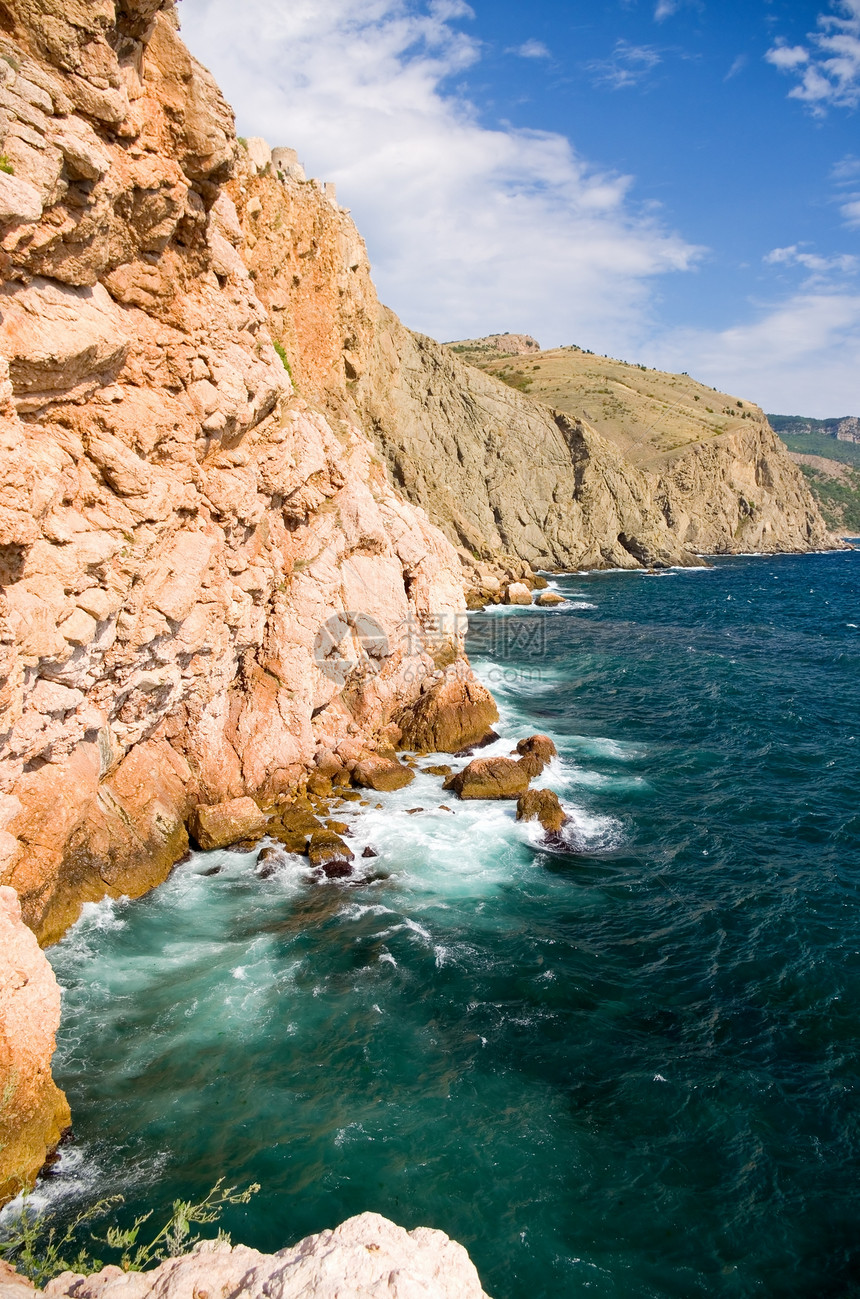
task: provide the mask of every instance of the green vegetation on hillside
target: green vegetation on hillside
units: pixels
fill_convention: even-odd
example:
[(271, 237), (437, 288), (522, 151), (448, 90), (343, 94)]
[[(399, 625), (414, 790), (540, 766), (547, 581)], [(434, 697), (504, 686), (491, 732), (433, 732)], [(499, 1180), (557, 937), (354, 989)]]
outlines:
[(860, 470), (851, 470), (843, 481), (837, 480), (808, 465), (800, 464), (800, 468), (808, 482), (811, 490), (817, 500), (828, 526), (840, 535), (860, 536)]
[(853, 467), (860, 469), (860, 444), (856, 443), (839, 441), (834, 437), (821, 433), (799, 434), (786, 433), (776, 429), (781, 439), (791, 451), (796, 453), (820, 456)]
[(836, 438), (838, 426), (848, 417), (837, 417), (826, 419), (816, 419), (811, 417), (768, 414), (767, 418), (775, 431), (782, 436), (786, 434), (793, 435), (811, 435), (818, 434), (832, 438)]

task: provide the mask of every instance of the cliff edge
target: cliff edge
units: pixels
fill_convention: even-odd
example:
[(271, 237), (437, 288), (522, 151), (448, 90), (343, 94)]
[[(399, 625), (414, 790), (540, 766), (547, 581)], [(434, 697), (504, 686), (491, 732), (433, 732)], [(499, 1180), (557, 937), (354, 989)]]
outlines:
[(0, 880), (18, 890), (26, 920), (44, 943), (58, 937), (88, 899), (141, 892), (162, 880), (188, 847), (186, 824), (193, 807), (249, 795), (268, 808), (300, 789), (319, 752), (349, 760), (398, 738), (393, 722), (447, 672), (459, 672), (486, 711), (488, 697), (471, 678), (462, 651), (464, 597), (459, 561), (450, 542), (392, 487), (380, 459), (354, 419), (334, 419), (294, 387), (240, 249), (244, 237), (227, 184), (243, 158), (229, 110), (212, 78), (181, 45), (172, 0), (67, 5), (11, 0), (0, 13), (0, 214), (3, 219), (0, 300)]

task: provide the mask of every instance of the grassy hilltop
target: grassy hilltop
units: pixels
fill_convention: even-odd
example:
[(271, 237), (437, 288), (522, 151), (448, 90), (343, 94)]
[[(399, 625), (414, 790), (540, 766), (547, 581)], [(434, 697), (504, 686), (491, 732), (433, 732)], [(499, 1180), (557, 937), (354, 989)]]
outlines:
[(710, 442), (744, 426), (744, 421), (764, 422), (766, 417), (757, 405), (702, 385), (685, 374), (672, 374), (593, 354), (575, 347), (523, 351), (511, 356), (501, 353), (506, 337), (519, 340), (523, 337), (502, 335), (491, 339), (469, 340), (448, 344), (464, 360), (550, 406), (587, 420), (597, 431), (615, 443), (629, 460), (643, 468), (657, 471), (695, 443)]
[(447, 344), (461, 359), (546, 404), (586, 420), (621, 449), (624, 455), (642, 468), (657, 471), (695, 444), (713, 442), (744, 426), (744, 421), (770, 422), (800, 467), (830, 527), (843, 535), (860, 535), (860, 443), (837, 440), (836, 429), (846, 421), (767, 416), (756, 404), (709, 387), (684, 374), (674, 374), (594, 354), (574, 346), (543, 350), (527, 335), (501, 334), (482, 339), (462, 340)]

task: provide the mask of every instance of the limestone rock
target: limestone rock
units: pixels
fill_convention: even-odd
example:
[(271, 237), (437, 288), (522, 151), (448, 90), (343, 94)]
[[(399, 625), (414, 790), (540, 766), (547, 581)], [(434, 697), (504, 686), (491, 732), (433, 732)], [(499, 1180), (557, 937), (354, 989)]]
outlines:
[[(294, 372), (334, 416), (355, 419), (374, 439), (399, 488), (448, 535), (473, 579), (467, 597), (470, 609), (499, 598), (482, 583), (471, 565), (510, 557), (555, 570), (700, 564), (699, 553), (817, 549), (835, 545), (802, 479), (757, 408), (747, 403), (718, 435), (711, 425), (702, 426), (700, 440), (670, 462), (646, 466), (594, 427), (581, 409), (558, 410), (464, 362), (474, 359), (407, 330), (376, 298), (364, 249), (348, 217), (307, 186), (257, 176), (246, 197), (234, 193), (241, 214), (253, 188), (285, 224), (302, 226), (314, 210), (317, 255), (311, 267), (297, 249), (286, 254), (271, 228), (243, 253), (255, 276), (255, 288), (278, 321)], [(325, 330), (314, 307), (321, 298), (331, 303)], [(495, 347), (486, 354), (492, 367), (507, 364)], [(530, 350), (529, 365), (550, 354)], [(665, 409), (648, 422), (662, 429)], [(628, 366), (644, 383), (655, 377)]]
[[(51, 1074), (51, 1064), (60, 1017), (60, 991), (52, 970), (31, 931), (23, 924), (18, 896), (10, 887), (0, 887), (0, 1077), (3, 1089), (3, 1103), (0, 1107), (0, 1205), (30, 1185), (70, 1124), (70, 1111), (64, 1095), (54, 1084)], [(6, 1284), (0, 1274), (0, 1286)]]
[(523, 583), (516, 582), (508, 584), (505, 594), (506, 603), (513, 605), (532, 605), (532, 595), (530, 589)]
[(395, 759), (385, 757), (378, 755), (370, 755), (357, 763), (352, 772), (352, 781), (357, 787), (374, 789), (379, 792), (396, 790), (404, 787), (414, 781), (414, 773)]
[[(0, 174), (2, 277), (0, 304), (0, 797), (12, 800), (0, 823), (0, 881), (16, 886), (27, 920), (44, 943), (56, 939), (88, 900), (141, 892), (161, 881), (189, 846), (185, 825), (192, 810), (246, 796), (272, 806), (302, 787), (318, 753), (337, 757), (320, 775), (348, 784), (346, 743), (365, 753), (440, 667), (457, 664), (465, 676), (462, 576), (454, 547), (392, 486), (355, 411), (332, 410), (293, 341), (301, 335), (320, 374), (347, 364), (340, 312), (351, 282), (364, 277), (364, 248), (347, 215), (293, 169), (280, 180), (263, 141), (241, 149), (230, 112), (211, 76), (183, 48), (170, 0), (64, 6), (57, 0), (12, 0), (2, 24), (0, 144), (15, 172)], [(246, 260), (253, 244), (272, 256), (261, 285), (282, 277), (278, 297), (264, 302)], [(304, 384), (299, 398), (273, 341), (281, 343)]]
[(339, 1227), (313, 1235), (273, 1255), (264, 1255), (247, 1247), (214, 1241), (201, 1243), (185, 1256), (167, 1260), (149, 1273), (124, 1273), (114, 1267), (84, 1278), (66, 1272), (46, 1285), (45, 1299), (171, 1299), (195, 1295), (242, 1295), (249, 1299), (369, 1299), (488, 1299), (466, 1250), (439, 1230), (420, 1227), (409, 1232), (377, 1214), (368, 1212), (346, 1220)]
[(516, 752), (523, 756), (532, 754), (541, 759), (544, 763), (548, 763), (558, 752), (555, 744), (549, 736), (542, 734), (535, 734), (519, 741), (516, 746)]
[(5, 172), (0, 172), (0, 224), (33, 224), (41, 218), (43, 207), (38, 190), (31, 184)]
[(479, 743), (486, 737), (499, 715), (495, 702), (489, 692), (470, 675), (465, 677), (459, 672), (447, 672), (437, 681), (430, 683), (417, 701), (397, 715), (397, 722), (402, 732), (400, 747), (421, 752), (455, 753)]
[(323, 828), (321, 820), (308, 809), (294, 808), (286, 809), (278, 819), (270, 821), (267, 827), (267, 833), (281, 842), (288, 851), (295, 853), (305, 853), (309, 839), (314, 832)]
[(189, 831), (200, 848), (206, 850), (221, 848), (245, 839), (254, 839), (265, 833), (269, 821), (250, 797), (242, 797), (212, 805), (198, 805), (194, 810), (189, 822)]
[(18, 1273), (6, 1261), (0, 1260), (0, 1299), (34, 1299), (35, 1287), (28, 1279)]
[(549, 590), (543, 590), (536, 598), (536, 604), (541, 607), (554, 607), (565, 602), (564, 598), (557, 592)]
[(466, 800), (477, 799), (510, 799), (517, 798), (528, 789), (530, 777), (520, 761), (501, 757), (497, 758), (474, 759), (460, 772), (448, 778), (442, 788), (455, 792), (459, 798)]
[[(354, 858), (354, 854), (337, 832), (326, 828), (312, 832), (308, 845), (308, 854), (311, 866), (320, 867), (331, 877), (349, 873), (348, 865)], [(347, 871), (330, 869), (336, 865), (347, 866)]]
[(516, 817), (517, 821), (528, 821), (537, 820), (548, 833), (557, 834), (569, 819), (561, 806), (558, 797), (554, 792), (544, 789), (533, 790), (529, 789), (518, 797)]

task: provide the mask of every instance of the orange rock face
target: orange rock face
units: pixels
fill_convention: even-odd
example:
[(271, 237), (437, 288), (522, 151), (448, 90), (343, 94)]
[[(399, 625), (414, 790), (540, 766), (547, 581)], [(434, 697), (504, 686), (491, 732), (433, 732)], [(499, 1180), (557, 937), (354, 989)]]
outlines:
[[(87, 899), (142, 892), (162, 880), (188, 847), (186, 824), (194, 806), (250, 796), (265, 806), (296, 787), (319, 753), (341, 768), (379, 743), (389, 747), (391, 719), (422, 699), (422, 685), (441, 667), (462, 662), (463, 581), (453, 545), (393, 488), (373, 448), (337, 395), (351, 383), (344, 329), (363, 347), (375, 326), (348, 285), (368, 273), (361, 243), (345, 213), (311, 184), (285, 184), (259, 166), (235, 140), (232, 114), (210, 76), (184, 49), (170, 0), (136, 0), (69, 8), (55, 0), (8, 0), (0, 34), (0, 145), (15, 173), (0, 191), (0, 881), (16, 887), (28, 923), (44, 943), (58, 938)], [(273, 341), (294, 361), (297, 391)], [(272, 270), (260, 275), (253, 259), (265, 250)], [(336, 360), (339, 383), (325, 387)]]
[(0, 1110), (0, 1205), (31, 1183), (71, 1122), (67, 1100), (51, 1079), (51, 1064), (60, 1017), (60, 991), (52, 970), (31, 931), (23, 923), (18, 899), (13, 889), (0, 886), (0, 1077), (3, 1089)]
[(466, 800), (483, 800), (516, 799), (528, 790), (530, 776), (523, 763), (509, 758), (498, 757), (473, 760), (460, 772), (448, 778), (442, 788), (455, 792), (459, 798)]

